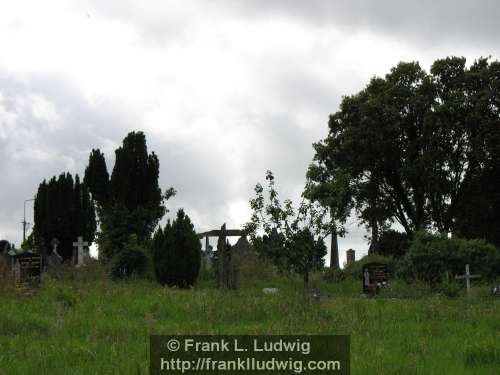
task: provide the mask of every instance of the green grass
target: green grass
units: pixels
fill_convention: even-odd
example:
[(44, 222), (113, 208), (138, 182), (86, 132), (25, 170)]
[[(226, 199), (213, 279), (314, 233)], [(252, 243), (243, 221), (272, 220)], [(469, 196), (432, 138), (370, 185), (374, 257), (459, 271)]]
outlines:
[[(300, 280), (281, 278), (264, 281), (257, 281), (237, 292), (221, 292), (213, 288), (213, 284), (207, 279), (193, 290), (168, 289), (146, 281), (115, 282), (104, 280), (89, 282), (62, 282), (46, 278), (41, 289), (33, 295), (0, 294), (0, 374), (147, 374), (149, 334), (351, 334), (351, 356), (352, 374), (500, 374), (500, 300), (487, 297), (485, 289), (477, 288), (473, 296), (453, 299), (431, 295), (423, 288), (419, 289), (395, 282), (391, 290), (374, 299), (360, 296), (360, 281), (346, 280), (340, 283), (327, 283), (315, 280), (330, 297), (319, 302), (305, 300), (302, 294)], [(261, 287), (280, 287), (279, 295), (262, 295)]]

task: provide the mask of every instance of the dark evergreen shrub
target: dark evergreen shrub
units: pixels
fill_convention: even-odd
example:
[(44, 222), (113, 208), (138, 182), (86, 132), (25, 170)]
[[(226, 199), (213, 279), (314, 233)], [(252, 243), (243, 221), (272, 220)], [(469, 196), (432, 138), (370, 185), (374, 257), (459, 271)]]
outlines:
[(465, 271), (465, 265), (469, 263), (472, 274), (480, 274), (483, 280), (493, 279), (500, 274), (500, 252), (496, 247), (481, 240), (469, 240), (458, 238), (454, 238), (450, 239), (443, 235), (435, 235), (425, 232), (418, 232), (414, 236), (408, 253), (403, 260), (401, 270), (402, 274), (407, 278), (417, 279), (425, 281), (432, 285), (441, 283), (448, 273), (448, 277), (453, 277), (456, 275), (462, 275)]
[(115, 255), (111, 260), (110, 269), (111, 276), (116, 279), (124, 279), (132, 276), (139, 277), (144, 277), (147, 273), (149, 262), (147, 254), (147, 250), (143, 245), (138, 242), (137, 237), (132, 235), (129, 240), (125, 245), (122, 251)]
[(177, 217), (172, 223), (168, 221), (164, 229), (159, 228), (155, 234), (153, 240), (153, 262), (155, 275), (159, 282), (164, 285), (186, 288), (194, 285), (198, 276), (200, 270), (201, 254), (201, 244), (189, 217), (188, 217), (181, 208), (177, 213)]

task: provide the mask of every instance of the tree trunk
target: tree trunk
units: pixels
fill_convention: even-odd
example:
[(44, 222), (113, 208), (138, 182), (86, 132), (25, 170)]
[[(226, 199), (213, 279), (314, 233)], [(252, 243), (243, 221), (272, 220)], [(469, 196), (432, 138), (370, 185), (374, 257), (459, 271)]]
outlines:
[(368, 250), (368, 254), (371, 255), (377, 253), (378, 251), (379, 235), (380, 237), (378, 223), (376, 220), (372, 220), (370, 224), (371, 228), (371, 235), (372, 233), (371, 239), (370, 246)]
[(337, 233), (333, 230), (331, 237), (331, 249), (330, 264), (330, 268), (333, 269), (339, 269), (339, 259), (338, 244), (338, 240)]
[(305, 271), (303, 276), (304, 286), (304, 293), (306, 293), (308, 292), (309, 280), (309, 272), (307, 271)]

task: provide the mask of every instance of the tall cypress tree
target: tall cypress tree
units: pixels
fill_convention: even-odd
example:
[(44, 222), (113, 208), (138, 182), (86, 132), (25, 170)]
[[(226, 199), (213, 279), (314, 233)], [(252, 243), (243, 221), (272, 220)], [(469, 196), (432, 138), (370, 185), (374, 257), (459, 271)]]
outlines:
[(124, 139), (122, 145), (115, 152), (115, 162), (110, 179), (107, 171), (104, 156), (99, 150), (92, 150), (89, 159), (89, 164), (85, 173), (85, 182), (98, 206), (98, 212), (101, 223), (99, 239), (99, 250), (104, 259), (109, 259), (121, 252), (131, 235), (135, 235), (140, 243), (149, 240), (154, 229), (167, 210), (162, 202), (174, 193), (174, 189), (170, 189), (163, 195), (158, 183), (159, 171), (159, 161), (154, 152), (148, 153), (144, 132), (130, 132)]
[(65, 259), (71, 259), (73, 248), (72, 244), (78, 236), (82, 236), (88, 242), (93, 243), (96, 229), (95, 210), (86, 187), (80, 183), (78, 175), (75, 175), (75, 181), (70, 173), (62, 173), (58, 178), (54, 177), (50, 179), (48, 183), (44, 180), (39, 186), (35, 199), (34, 216), (35, 225), (34, 230), (36, 242), (49, 249), (51, 240), (56, 237), (60, 242), (58, 249), (59, 254)]
[(104, 155), (99, 149), (93, 149), (89, 157), (89, 162), (84, 174), (84, 183), (88, 188), (94, 200), (101, 206), (102, 206), (108, 202), (110, 193), (110, 183)]
[(163, 216), (164, 212), (162, 205), (162, 195), (161, 190), (158, 184), (159, 168), (159, 161), (154, 152), (148, 154), (144, 132), (130, 132), (123, 141), (123, 145), (115, 151), (116, 159), (113, 171), (111, 177), (111, 186), (112, 198), (115, 203), (124, 205), (130, 212), (140, 207), (150, 210), (151, 221), (158, 220)]

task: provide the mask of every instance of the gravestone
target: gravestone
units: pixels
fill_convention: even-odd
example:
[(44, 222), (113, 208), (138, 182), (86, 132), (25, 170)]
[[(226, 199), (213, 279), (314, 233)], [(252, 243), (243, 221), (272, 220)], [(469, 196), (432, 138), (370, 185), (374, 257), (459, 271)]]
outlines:
[(14, 282), (15, 282), (17, 286), (38, 286), (41, 280), (42, 262), (41, 256), (30, 251), (25, 252), (16, 254), (12, 256), (12, 262)]
[(388, 279), (387, 265), (383, 263), (375, 262), (365, 264), (362, 268), (363, 292), (366, 293), (374, 294), (381, 288), (387, 287)]
[(60, 242), (57, 238), (53, 238), (51, 241), (52, 251), (56, 256), (62, 259), (62, 258), (58, 253), (57, 249)]
[(73, 263), (76, 267), (80, 267), (85, 265), (84, 261), (85, 257), (88, 257), (88, 250), (86, 250), (87, 245), (88, 247), (88, 242), (84, 241), (83, 242), (83, 237), (79, 236), (76, 242), (73, 242), (73, 248), (74, 246), (73, 255)]
[(467, 294), (469, 294), (470, 290), (470, 280), (472, 279), (476, 279), (482, 277), (479, 275), (471, 275), (470, 273), (470, 269), (469, 264), (466, 264), (465, 270), (465, 274), (463, 275), (459, 275), (455, 276), (455, 279), (462, 279), (466, 280), (466, 286)]
[(60, 242), (57, 238), (55, 238), (51, 240), (52, 251), (50, 255), (48, 257), (48, 266), (51, 267), (56, 267), (62, 264), (63, 263), (63, 259), (58, 252), (57, 249)]
[(252, 278), (254, 271), (252, 267), (258, 266), (258, 256), (254, 248), (248, 241), (245, 235), (242, 235), (231, 249), (230, 260), (230, 268), (231, 278), (234, 289), (239, 289), (242, 280), (248, 280)]
[(347, 265), (351, 264), (355, 262), (355, 250), (351, 249), (350, 249), (346, 251), (346, 263)]
[(208, 249), (208, 238), (212, 236), (218, 236), (216, 260), (217, 260), (217, 266), (216, 275), (217, 287), (221, 289), (237, 289), (239, 285), (238, 269), (234, 268), (231, 262), (232, 256), (232, 248), (227, 239), (228, 236), (245, 236), (246, 234), (243, 230), (235, 229), (226, 229), (226, 225), (224, 223), (220, 230), (213, 230), (198, 234), (199, 239), (206, 238), (206, 249)]
[(213, 248), (210, 244), (205, 250), (201, 252), (201, 268), (205, 270), (209, 270), (210, 269), (212, 265), (213, 253)]

